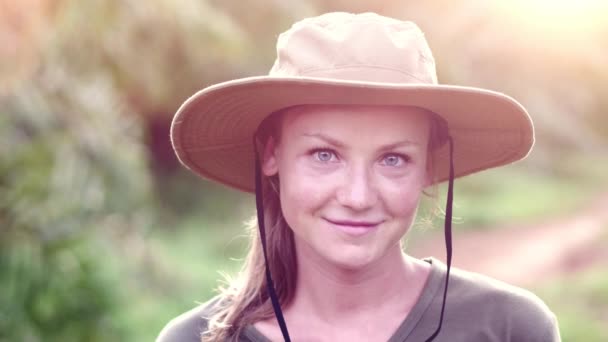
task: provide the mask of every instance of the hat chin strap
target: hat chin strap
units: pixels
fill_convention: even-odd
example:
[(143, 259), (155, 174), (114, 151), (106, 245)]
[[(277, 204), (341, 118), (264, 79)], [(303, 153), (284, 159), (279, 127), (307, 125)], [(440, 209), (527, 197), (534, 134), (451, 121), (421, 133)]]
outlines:
[(257, 146), (255, 136), (254, 138), (255, 160), (255, 184), (256, 206), (258, 225), (265, 264), (265, 272), (267, 284), (267, 287), (273, 308), (283, 336), (286, 342), (290, 342), (291, 340), (287, 328), (276, 292), (270, 271), (267, 252), (263, 202), (261, 170), (259, 156), (257, 152)]
[(445, 215), (444, 228), (446, 251), (447, 270), (445, 282), (441, 312), (438, 326), (434, 333), (430, 337), (426, 339), (426, 342), (434, 340), (441, 330), (445, 311), (447, 295), (452, 258), (452, 217), (453, 197), (454, 175), (453, 150), (454, 149), (452, 136), (448, 136), (450, 161), (449, 164), (449, 175), (448, 186)]
[[(291, 342), (289, 334), (276, 292), (270, 271), (267, 252), (266, 235), (265, 228), (262, 187), (262, 180), (259, 156), (257, 152), (257, 145), (254, 136), (255, 164), (255, 184), (256, 206), (258, 225), (265, 264), (265, 272), (267, 283), (267, 288), (272, 305), (285, 342)], [(443, 296), (441, 312), (438, 326), (432, 335), (424, 341), (428, 342), (434, 340), (441, 330), (444, 317), (452, 258), (452, 217), (453, 195), (454, 175), (453, 152), (453, 140), (451, 136), (448, 136), (450, 161), (449, 164), (449, 176), (444, 227), (446, 249), (447, 267), (447, 271)]]

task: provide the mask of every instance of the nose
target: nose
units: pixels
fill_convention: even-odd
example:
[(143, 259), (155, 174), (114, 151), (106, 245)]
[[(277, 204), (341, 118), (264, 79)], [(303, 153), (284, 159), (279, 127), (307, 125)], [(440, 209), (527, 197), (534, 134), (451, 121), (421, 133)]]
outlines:
[(342, 183), (337, 192), (337, 201), (343, 206), (359, 211), (367, 209), (374, 206), (378, 199), (377, 191), (372, 177), (369, 171), (366, 167), (352, 167), (346, 172)]

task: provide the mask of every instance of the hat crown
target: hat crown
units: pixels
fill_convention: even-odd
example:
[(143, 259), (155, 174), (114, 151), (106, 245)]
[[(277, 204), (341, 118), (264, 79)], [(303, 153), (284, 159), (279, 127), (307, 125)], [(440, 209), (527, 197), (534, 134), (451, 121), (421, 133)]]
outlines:
[(415, 23), (381, 16), (373, 13), (355, 14), (336, 12), (302, 20), (294, 24), (290, 29), (280, 35), (277, 42), (277, 58), (268, 75), (279, 77), (315, 77), (368, 82), (395, 83), (414, 83), (437, 84), (437, 79), (434, 59), (423, 33)]

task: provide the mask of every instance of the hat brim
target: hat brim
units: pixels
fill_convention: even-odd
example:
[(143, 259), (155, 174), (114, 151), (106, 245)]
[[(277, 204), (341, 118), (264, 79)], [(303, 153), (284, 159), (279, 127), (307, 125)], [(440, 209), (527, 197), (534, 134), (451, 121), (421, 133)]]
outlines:
[[(441, 85), (363, 82), (309, 77), (279, 77), (261, 76), (233, 80), (208, 87), (191, 96), (177, 111), (171, 126), (171, 141), (178, 158), (182, 164), (198, 175), (246, 192), (254, 192), (254, 163), (253, 134), (263, 119), (275, 111), (295, 105), (314, 104), (397, 105), (422, 107), (444, 118), (454, 142), (454, 158), (455, 176), (460, 177), (479, 171), (511, 163), (526, 157), (534, 144), (534, 134), (532, 122), (525, 109), (515, 100), (504, 94), (480, 88), (446, 85)], [(444, 146), (433, 153), (437, 183), (448, 179), (449, 154), (448, 146)]]

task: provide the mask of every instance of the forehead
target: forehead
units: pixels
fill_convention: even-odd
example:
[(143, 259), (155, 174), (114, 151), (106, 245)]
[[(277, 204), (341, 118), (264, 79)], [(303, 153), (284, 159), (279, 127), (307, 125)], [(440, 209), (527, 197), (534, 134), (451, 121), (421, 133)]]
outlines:
[(281, 136), (294, 138), (302, 135), (320, 133), (342, 139), (356, 139), (360, 141), (369, 141), (402, 139), (406, 138), (415, 142), (423, 143), (427, 142), (431, 118), (431, 113), (423, 109), (415, 107), (394, 106), (352, 105), (305, 105), (290, 108), (285, 111), (281, 123)]

